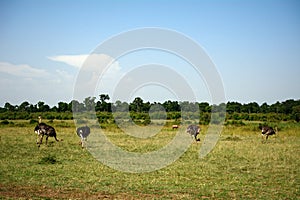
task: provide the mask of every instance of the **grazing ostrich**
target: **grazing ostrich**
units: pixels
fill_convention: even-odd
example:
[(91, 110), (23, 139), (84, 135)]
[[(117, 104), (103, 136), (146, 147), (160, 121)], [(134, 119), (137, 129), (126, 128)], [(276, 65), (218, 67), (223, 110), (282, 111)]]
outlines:
[(59, 141), (56, 136), (56, 132), (54, 128), (53, 127), (48, 125), (44, 123), (42, 123), (42, 119), (40, 115), (39, 118), (39, 124), (35, 127), (34, 132), (37, 133), (37, 143), (39, 148), (41, 143), (42, 145), (42, 141), (45, 134), (46, 136), (46, 144), (47, 146), (48, 137), (51, 136), (49, 137), (54, 137), (57, 142)]
[(87, 141), (87, 138), (90, 133), (90, 128), (87, 126), (83, 126), (85, 127), (79, 127), (76, 132), (79, 137), (81, 138), (81, 142), (80, 142), (82, 146), (83, 149), (84, 147), (84, 141)]
[(200, 131), (200, 127), (197, 125), (190, 125), (187, 127), (187, 131), (186, 129), (187, 133), (188, 133), (193, 137), (194, 137), (196, 141), (200, 141), (201, 140), (197, 138), (197, 134), (198, 135)]
[(259, 125), (259, 127), (260, 131), (261, 129), (262, 137), (266, 136), (266, 141), (270, 135), (275, 135), (277, 131), (277, 127), (275, 127), (275, 131), (272, 127)]

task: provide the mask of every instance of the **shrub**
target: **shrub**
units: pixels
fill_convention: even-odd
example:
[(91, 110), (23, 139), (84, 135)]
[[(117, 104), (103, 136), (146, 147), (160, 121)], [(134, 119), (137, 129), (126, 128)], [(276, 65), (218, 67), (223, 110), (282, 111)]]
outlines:
[(226, 121), (225, 125), (230, 125), (241, 126), (245, 126), (245, 123), (241, 120), (233, 120), (229, 121), (230, 120)]
[(76, 120), (77, 124), (87, 124), (88, 122), (88, 120), (82, 119), (78, 119)]
[(32, 118), (29, 122), (29, 124), (37, 124), (39, 122), (37, 120), (33, 119)]
[(143, 121), (143, 125), (147, 125), (151, 123), (151, 120), (148, 118)]
[(8, 125), (10, 122), (8, 120), (4, 120), (0, 122), (1, 125)]

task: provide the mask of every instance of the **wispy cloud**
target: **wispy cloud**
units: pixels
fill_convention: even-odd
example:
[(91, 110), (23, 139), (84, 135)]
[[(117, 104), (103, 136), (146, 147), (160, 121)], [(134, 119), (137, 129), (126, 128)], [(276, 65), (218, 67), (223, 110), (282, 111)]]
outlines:
[(96, 71), (103, 70), (103, 67), (112, 68), (114, 68), (109, 70), (115, 72), (120, 70), (120, 67), (118, 62), (113, 58), (105, 54), (81, 54), (77, 55), (66, 55), (50, 56), (47, 58), (53, 61), (60, 62), (61, 62), (73, 67), (80, 69), (92, 71)]
[(26, 100), (32, 103), (40, 101), (46, 101), (54, 106), (59, 100), (70, 100), (72, 97), (73, 85), (75, 76), (61, 69), (52, 70), (51, 72), (46, 70), (33, 67), (27, 64), (14, 64), (7, 62), (0, 62), (0, 106), (6, 102), (9, 102), (17, 104)]
[(28, 78), (32, 78), (41, 77), (49, 75), (46, 71), (41, 69), (35, 68), (25, 64), (16, 65), (6, 62), (0, 62), (0, 72), (3, 73), (9, 74), (14, 76)]
[[(113, 94), (114, 88), (124, 74), (118, 62), (106, 55), (102, 54), (93, 54), (91, 55), (82, 54), (78, 55), (65, 55), (48, 57), (48, 59), (57, 62), (62, 62), (73, 67), (73, 70), (65, 70), (62, 68), (40, 68), (25, 64), (15, 64), (8, 62), (0, 61), (0, 89), (1, 98), (0, 104), (4, 104), (5, 102), (9, 102), (17, 104), (25, 100), (32, 102), (45, 101), (50, 104), (54, 105), (58, 102), (63, 100), (68, 102), (72, 99), (77, 99), (73, 92), (75, 84), (79, 85), (80, 96), (81, 98), (77, 98), (80, 100), (88, 96), (97, 96), (102, 93)], [(89, 93), (85, 93), (92, 90), (89, 89), (94, 89)], [(79, 76), (75, 76), (77, 72)]]
[(73, 67), (79, 70), (79, 73), (75, 83), (76, 88), (80, 92), (77, 92), (78, 96), (75, 96), (75, 99), (82, 99), (85, 97), (94, 95), (94, 93), (105, 93), (112, 94), (115, 86), (119, 81), (124, 72), (122, 72), (119, 62), (113, 58), (105, 54), (80, 54), (78, 55), (65, 55), (51, 56), (47, 58), (53, 61), (61, 62)]
[(50, 56), (47, 58), (53, 61), (61, 62), (73, 67), (80, 68), (83, 64), (84, 62), (88, 57), (90, 55), (86, 54), (82, 54), (78, 55), (62, 55), (54, 56)]
[(106, 84), (111, 86), (113, 82), (117, 81), (120, 77), (122, 73), (121, 72), (121, 68), (118, 61), (111, 57), (105, 54), (81, 54), (77, 55), (61, 55), (48, 57), (51, 61), (62, 62), (70, 66), (80, 69), (79, 76), (84, 75), (82, 76), (88, 77), (84, 81), (85, 85), (87, 84), (96, 85), (98, 81), (110, 81)]

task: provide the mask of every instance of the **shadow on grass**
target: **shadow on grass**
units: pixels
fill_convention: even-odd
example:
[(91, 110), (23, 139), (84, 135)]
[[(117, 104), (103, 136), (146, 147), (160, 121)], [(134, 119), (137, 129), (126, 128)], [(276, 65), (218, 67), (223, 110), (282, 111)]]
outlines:
[(229, 136), (227, 137), (221, 140), (224, 141), (241, 141), (242, 139), (237, 136)]
[(41, 160), (37, 163), (40, 164), (57, 164), (61, 162), (59, 161), (58, 161), (54, 155), (48, 155), (46, 156), (41, 158)]

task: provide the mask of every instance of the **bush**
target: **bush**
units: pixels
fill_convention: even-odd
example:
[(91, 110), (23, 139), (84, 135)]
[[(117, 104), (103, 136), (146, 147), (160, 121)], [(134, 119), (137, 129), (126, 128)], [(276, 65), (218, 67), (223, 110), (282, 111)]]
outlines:
[(143, 125), (147, 125), (151, 123), (151, 120), (148, 118), (143, 121)]
[(1, 125), (8, 125), (10, 122), (8, 120), (4, 120), (0, 122)]
[(38, 124), (38, 121), (34, 119), (31, 119), (29, 122), (29, 124)]
[(228, 125), (241, 126), (245, 126), (246, 124), (241, 120), (229, 120), (227, 121), (226, 121), (225, 125), (227, 126)]
[(82, 119), (78, 119), (76, 120), (77, 124), (87, 124), (88, 122), (88, 120)]

